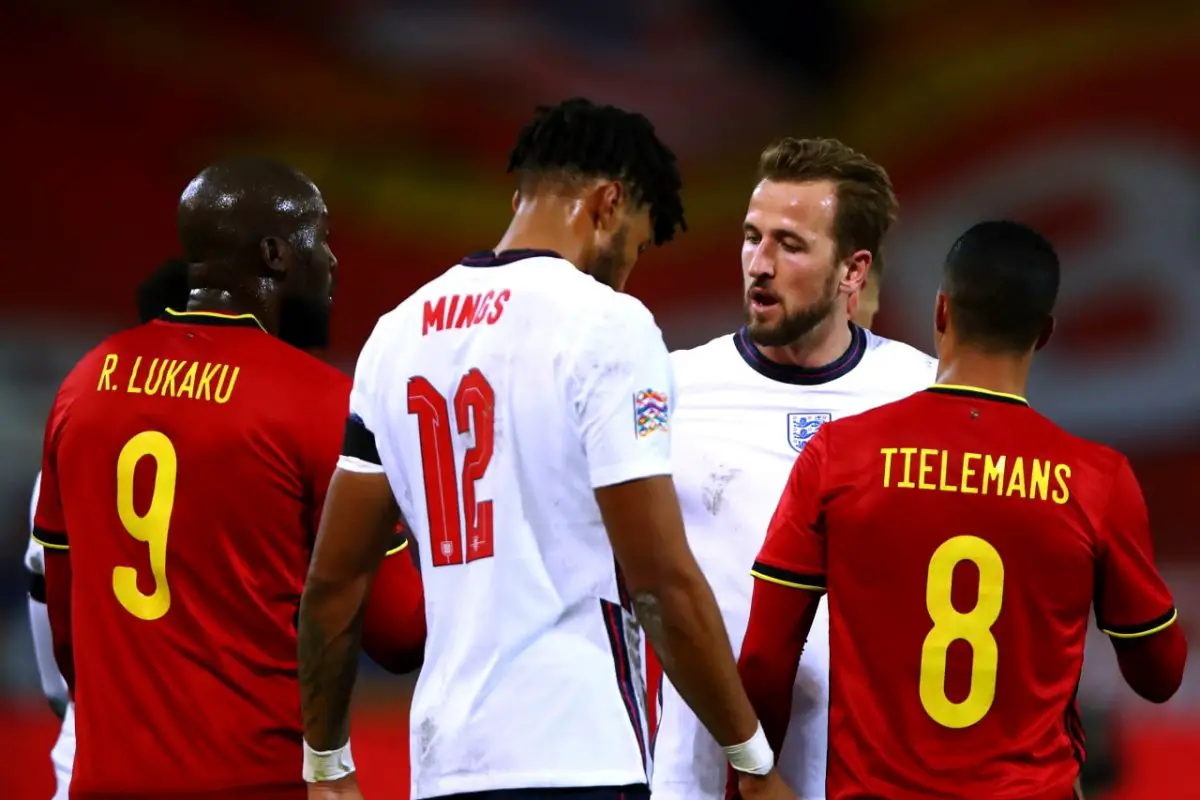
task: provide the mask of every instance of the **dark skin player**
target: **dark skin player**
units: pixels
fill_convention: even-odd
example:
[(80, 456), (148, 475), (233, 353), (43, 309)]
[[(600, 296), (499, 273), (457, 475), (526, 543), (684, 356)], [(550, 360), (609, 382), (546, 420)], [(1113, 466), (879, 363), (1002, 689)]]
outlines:
[[(338, 261), (328, 244), (328, 210), (318, 187), (302, 173), (283, 163), (263, 158), (243, 158), (218, 163), (201, 172), (183, 192), (177, 213), (180, 239), (190, 263), (188, 311), (208, 311), (255, 315), (267, 332), (298, 348), (321, 348), (329, 345), (332, 302)], [(422, 661), (424, 636), (423, 608), (414, 609), (415, 625), (399, 626), (396, 618), (420, 602), (420, 581), (407, 554), (389, 560), (370, 589), (363, 621), (363, 645), (367, 655), (390, 672), (403, 673), (416, 669)], [(397, 508), (386, 524), (391, 535), (403, 524)], [(386, 539), (379, 552), (387, 551)]]
[(241, 158), (218, 163), (204, 170), (189, 185), (179, 201), (178, 222), (180, 238), (190, 265), (191, 296), (186, 310), (254, 314), (268, 332), (299, 348), (323, 347), (328, 345), (332, 297), (337, 260), (328, 245), (328, 211), (319, 189), (299, 171), (279, 162), (261, 158)]
[[(683, 219), (673, 155), (652, 136), (653, 127), (644, 118), (577, 99), (541, 110), (521, 134), (509, 162), (518, 179), (511, 223), (494, 250), (551, 249), (602, 283), (621, 291), (640, 255), (653, 244), (668, 242)], [(596, 501), (640, 620), (675, 686), (721, 745), (733, 746), (754, 735), (758, 723), (739, 681), (723, 622), (711, 591), (688, 546), (673, 481), (669, 476), (655, 476), (596, 489)], [(378, 564), (380, 546), (399, 512), (386, 474), (335, 471), (301, 605), (300, 628), (300, 666), (306, 742), (317, 751), (326, 752), (342, 747), (349, 737), (348, 707), (353, 686), (358, 614)], [(745, 798), (792, 798), (775, 771), (765, 776), (739, 774)], [(309, 798), (361, 798), (355, 778), (351, 776), (309, 785)]]

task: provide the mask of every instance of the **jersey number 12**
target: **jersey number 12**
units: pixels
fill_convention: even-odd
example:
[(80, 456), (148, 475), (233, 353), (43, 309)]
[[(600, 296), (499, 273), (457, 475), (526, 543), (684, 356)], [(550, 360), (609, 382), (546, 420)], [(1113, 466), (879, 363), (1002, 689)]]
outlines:
[[(459, 564), (493, 556), (493, 500), (476, 500), (476, 482), (484, 476), (493, 453), (495, 395), (490, 383), (478, 369), (471, 369), (460, 381), (453, 397), (453, 423), (448, 402), (427, 379), (417, 376), (408, 381), (408, 412), (416, 416), (418, 422), (424, 486), (431, 543), (430, 555), (434, 567)], [(474, 444), (465, 454), (460, 479), (456, 474), (453, 435), (456, 431), (460, 435), (473, 432)], [(463, 517), (467, 526), (465, 540), (463, 534)]]

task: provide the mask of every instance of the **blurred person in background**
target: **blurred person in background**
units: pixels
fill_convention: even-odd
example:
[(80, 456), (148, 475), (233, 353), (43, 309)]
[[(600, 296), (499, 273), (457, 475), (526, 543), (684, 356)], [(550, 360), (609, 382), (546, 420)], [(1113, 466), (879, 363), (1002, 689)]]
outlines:
[(1024, 397), (1032, 360), (1052, 335), (1060, 275), (1057, 252), (1039, 233), (1017, 222), (977, 223), (957, 240), (946, 257), (934, 317), (939, 383), (908, 398), (823, 427), (796, 460), (754, 568), (753, 603), (739, 667), (774, 748), (784, 748), (796, 671), (823, 594), (830, 592), (830, 647), (816, 647), (817, 662), (833, 661), (827, 798), (834, 800), (868, 797), (920, 800), (929, 796), (1053, 800), (1076, 799), (1085, 746), (1077, 700), (1088, 625), (1094, 608), (1098, 627), (1109, 637), (1126, 683), (1145, 700), (1163, 704), (1180, 688), (1188, 649), (1172, 595), (1155, 566), (1146, 505), (1127, 457), (1106, 446), (1073, 436), (1030, 408)]
[[(349, 377), (298, 349), (327, 344), (336, 261), (328, 245), (328, 213), (318, 188), (297, 170), (273, 160), (242, 157), (209, 166), (186, 187), (178, 206), (178, 227), (191, 289), (186, 309), (112, 336), (81, 360), (61, 385), (47, 423), (34, 537), (45, 549), (46, 600), (56, 659), (75, 703), (76, 751), (70, 794), (74, 798), (304, 798), (295, 626), (299, 597), (328, 480), (336, 462), (350, 389)], [(367, 652), (396, 672), (414, 667), (424, 637), (420, 579), (407, 553), (390, 559), (372, 588), (370, 619), (402, 623), (367, 627)], [(403, 533), (394, 533), (388, 553), (404, 551)]]
[(883, 275), (883, 259), (881, 254), (880, 259), (870, 269), (863, 279), (863, 283), (858, 290), (849, 297), (848, 308), (851, 321), (867, 330), (872, 330), (873, 321), (880, 308), (881, 286)]
[[(46, 590), (43, 548), (32, 535), (41, 479), (40, 470), (35, 479), (29, 514), (31, 534), (25, 556), (25, 566), (30, 576), (29, 607), (32, 637), (42, 688), (52, 710), (63, 721), (59, 735), (51, 751), (51, 760), (55, 774), (56, 788), (54, 800), (67, 800), (75, 749), (74, 706), (70, 699), (66, 682), (55, 662), (53, 641), (46, 604)], [(136, 298), (139, 320), (144, 324), (162, 315), (167, 309), (184, 310), (188, 302), (187, 264), (179, 259), (170, 259), (162, 264), (138, 289)]]
[[(889, 177), (881, 166), (836, 140), (786, 138), (764, 149), (743, 226), (744, 327), (696, 348), (671, 354), (680, 400), (674, 415), (673, 464), (690, 544), (715, 593), (736, 653), (745, 631), (754, 583), (750, 570), (795, 457), (824, 423), (902, 398), (928, 386), (935, 378), (935, 360), (908, 345), (876, 336), (851, 320), (849, 308), (880, 254), (899, 207)], [(652, 790), (656, 800), (718, 800), (724, 797), (726, 773), (721, 751), (668, 681), (663, 681)], [(814, 657), (796, 674), (795, 735), (778, 755), (781, 775), (801, 797), (822, 797), (825, 777), (828, 696), (827, 615), (822, 612), (813, 644)]]

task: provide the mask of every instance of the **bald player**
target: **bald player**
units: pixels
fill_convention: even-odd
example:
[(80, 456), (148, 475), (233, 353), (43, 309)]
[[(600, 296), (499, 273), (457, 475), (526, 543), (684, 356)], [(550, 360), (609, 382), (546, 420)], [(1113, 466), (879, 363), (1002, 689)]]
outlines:
[[(264, 159), (241, 159), (210, 166), (188, 185), (178, 205), (178, 227), (191, 283), (187, 310), (114, 335), (82, 359), (59, 389), (47, 426), (34, 536), (46, 549), (46, 593), (56, 657), (75, 699), (77, 746), (71, 798), (304, 798), (295, 622), (302, 585), (329, 477), (338, 458), (350, 387), (349, 378), (297, 348), (326, 345), (336, 261), (327, 243), (328, 215), (319, 190), (306, 177), (284, 164)], [(397, 639), (378, 623), (386, 607), (394, 618), (423, 620), (419, 577), (408, 554), (388, 560), (372, 590), (364, 646), (394, 670), (408, 669), (425, 633), (420, 623), (393, 626), (412, 640)], [(390, 543), (396, 553), (407, 545), (402, 537)]]

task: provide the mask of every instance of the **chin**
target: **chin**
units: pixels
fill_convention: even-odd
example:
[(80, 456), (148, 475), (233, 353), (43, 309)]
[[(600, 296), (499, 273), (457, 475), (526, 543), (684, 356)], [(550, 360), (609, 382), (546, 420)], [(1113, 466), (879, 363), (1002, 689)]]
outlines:
[(774, 346), (779, 336), (779, 328), (778, 324), (772, 324), (760, 318), (752, 316), (747, 324), (747, 330), (750, 338), (754, 343), (765, 346)]

